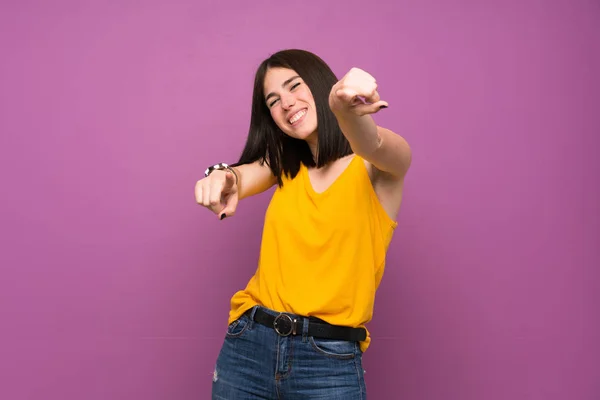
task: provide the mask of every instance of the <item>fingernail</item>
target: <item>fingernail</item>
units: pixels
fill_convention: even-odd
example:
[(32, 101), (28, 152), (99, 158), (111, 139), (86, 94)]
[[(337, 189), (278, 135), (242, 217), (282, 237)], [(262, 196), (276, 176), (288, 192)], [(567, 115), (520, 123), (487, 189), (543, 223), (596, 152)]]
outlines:
[(226, 216), (226, 215), (224, 212), (222, 215), (221, 213), (220, 220), (223, 220)]
[(380, 109), (388, 108), (388, 106), (384, 105), (380, 106)]

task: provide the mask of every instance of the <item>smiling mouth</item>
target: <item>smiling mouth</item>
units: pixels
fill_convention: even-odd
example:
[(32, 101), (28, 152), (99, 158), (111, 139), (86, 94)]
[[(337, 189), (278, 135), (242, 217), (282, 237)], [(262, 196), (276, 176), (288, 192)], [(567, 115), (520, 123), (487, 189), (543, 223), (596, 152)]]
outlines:
[(306, 115), (307, 111), (306, 109), (303, 109), (294, 114), (288, 121), (292, 126), (300, 120)]

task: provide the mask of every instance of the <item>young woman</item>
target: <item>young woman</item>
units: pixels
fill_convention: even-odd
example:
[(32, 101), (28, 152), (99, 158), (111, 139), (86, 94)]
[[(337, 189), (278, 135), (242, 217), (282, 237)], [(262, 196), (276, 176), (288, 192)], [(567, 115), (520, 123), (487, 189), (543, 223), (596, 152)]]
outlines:
[(271, 399), (337, 399), (350, 400), (366, 398), (361, 356), (370, 344), (370, 336), (364, 325), (372, 318), (375, 293), (383, 274), (386, 254), (395, 227), (402, 196), (404, 179), (411, 161), (411, 152), (405, 140), (390, 130), (377, 126), (370, 116), (389, 105), (380, 99), (375, 79), (365, 71), (353, 67), (339, 82), (331, 70), (318, 56), (304, 50), (285, 50), (272, 55), (259, 66), (255, 79), (249, 135), (239, 162), (231, 166), (224, 163), (210, 166), (195, 187), (196, 201), (217, 214), (220, 219), (233, 216), (240, 200), (277, 186), (266, 212), (258, 268), (246, 287), (233, 295), (226, 336), (217, 361), (213, 379), (212, 398), (232, 400)]

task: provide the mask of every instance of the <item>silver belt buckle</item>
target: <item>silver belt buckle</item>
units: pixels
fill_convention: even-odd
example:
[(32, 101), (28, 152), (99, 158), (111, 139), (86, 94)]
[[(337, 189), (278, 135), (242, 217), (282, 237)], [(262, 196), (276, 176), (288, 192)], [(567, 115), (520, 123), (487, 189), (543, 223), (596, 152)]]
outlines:
[(279, 335), (284, 336), (289, 336), (294, 330), (294, 322), (290, 316), (286, 314), (280, 313), (275, 319), (273, 325), (274, 329)]

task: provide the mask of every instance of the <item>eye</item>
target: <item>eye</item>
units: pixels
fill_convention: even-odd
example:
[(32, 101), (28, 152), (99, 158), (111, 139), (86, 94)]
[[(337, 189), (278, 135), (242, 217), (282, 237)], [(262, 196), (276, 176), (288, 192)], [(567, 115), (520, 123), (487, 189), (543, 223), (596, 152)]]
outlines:
[(280, 99), (276, 99), (274, 100), (268, 104), (269, 109), (270, 108)]
[(298, 87), (301, 83), (302, 82), (298, 82), (293, 85), (292, 86), (290, 90), (293, 90)]

